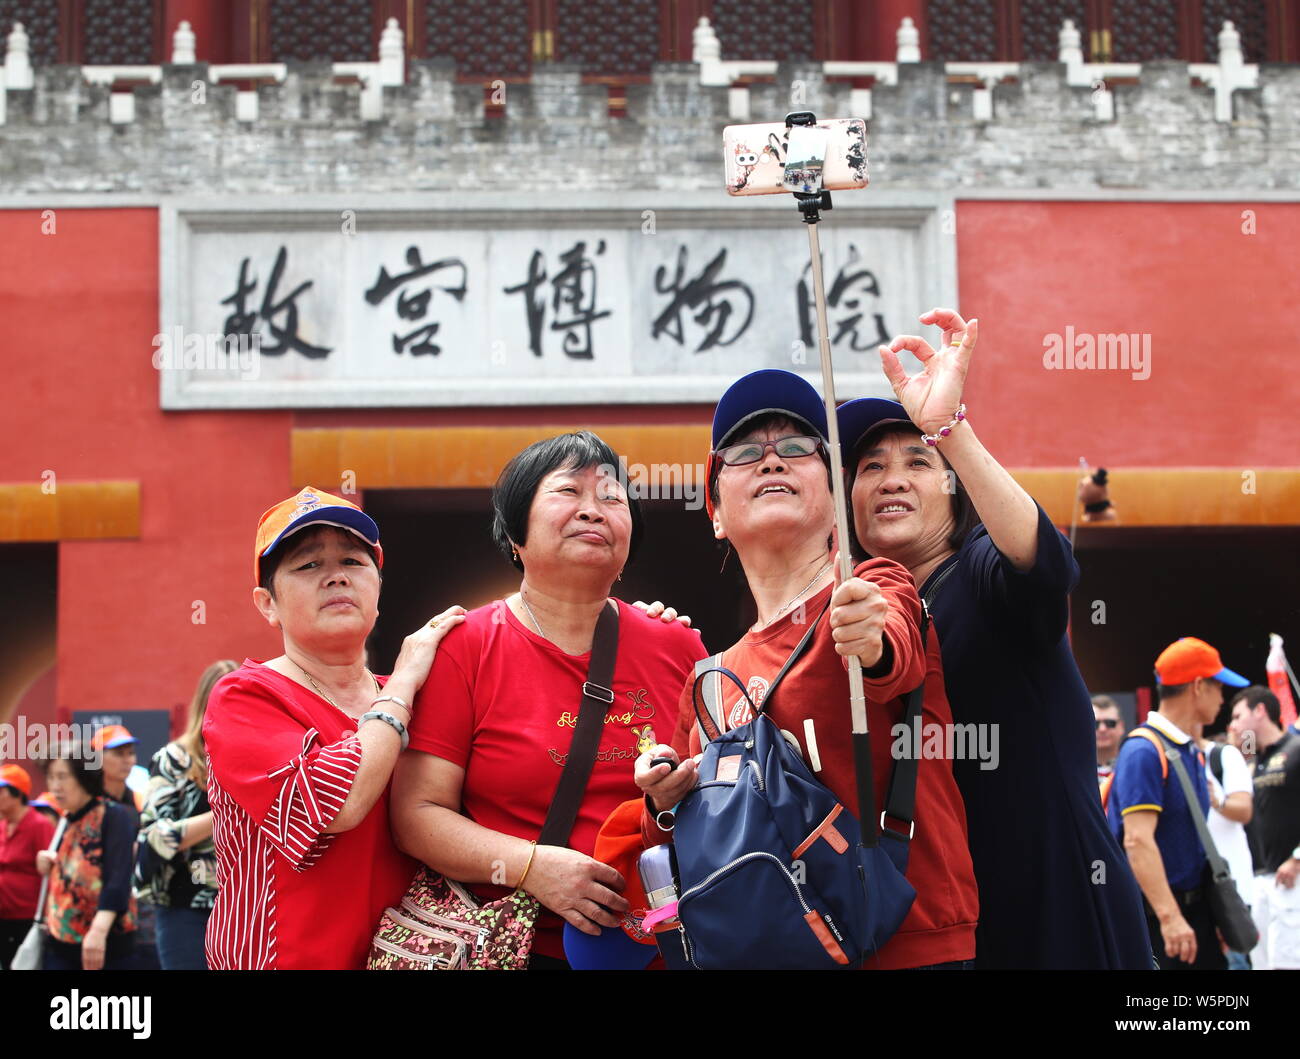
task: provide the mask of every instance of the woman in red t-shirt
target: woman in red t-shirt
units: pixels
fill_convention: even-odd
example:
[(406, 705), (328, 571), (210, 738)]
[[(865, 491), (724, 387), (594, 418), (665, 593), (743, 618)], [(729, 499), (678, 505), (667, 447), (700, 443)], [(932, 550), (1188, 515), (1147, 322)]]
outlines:
[[(619, 924), (628, 907), (620, 874), (591, 857), (600, 825), (620, 803), (637, 796), (631, 765), (643, 748), (669, 736), (674, 727), (679, 689), (696, 660), (705, 654), (699, 635), (674, 620), (670, 609), (658, 620), (608, 596), (637, 545), (642, 521), (637, 503), (619, 483), (617, 455), (589, 431), (537, 442), (513, 458), (494, 488), (494, 539), (523, 576), (519, 592), (468, 614), (463, 626), (446, 637), (417, 701), (410, 746), (396, 769), (392, 815), (394, 833), (401, 847), (447, 877), (468, 884), (479, 897), (490, 900), (522, 887), (550, 911), (539, 920), (530, 967), (563, 967), (562, 922), (591, 935)], [(613, 694), (597, 755), (567, 847), (536, 843), (572, 741), (597, 618), (605, 607), (618, 608), (619, 635)]]
[(206, 936), (207, 963), (214, 969), (360, 969), (382, 910), (401, 898), (417, 867), (393, 846), (388, 827), (387, 788), (412, 715), (410, 703), (428, 673), (435, 649), (448, 630), (463, 621), (463, 608), (453, 607), (405, 639), (391, 677), (385, 683), (366, 668), (365, 643), (376, 621), (383, 555), (375, 522), (347, 500), (309, 488), (264, 513), (256, 538), (254, 603), (268, 622), (283, 633), (285, 653), (264, 663), (251, 660), (215, 684), (202, 730), (209, 757), (208, 798), (212, 812), (218, 891)]

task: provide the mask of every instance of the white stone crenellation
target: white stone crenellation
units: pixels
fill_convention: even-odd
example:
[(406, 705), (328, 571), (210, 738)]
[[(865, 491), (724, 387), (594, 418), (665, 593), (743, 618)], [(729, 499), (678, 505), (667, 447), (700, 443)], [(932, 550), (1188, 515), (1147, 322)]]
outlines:
[[(721, 129), (738, 121), (778, 121), (791, 110), (811, 110), (824, 117), (865, 117), (869, 123), (869, 161), (873, 182), (899, 188), (1292, 189), (1300, 187), (1300, 64), (1245, 64), (1233, 23), (1222, 26), (1218, 63), (1085, 64), (1078, 29), (1068, 20), (1059, 31), (1059, 63), (937, 63), (921, 61), (915, 25), (900, 25), (895, 62), (723, 62), (717, 37), (706, 18), (694, 30), (692, 63), (656, 63), (649, 83), (626, 86), (626, 116), (611, 117), (607, 87), (584, 83), (578, 67), (541, 63), (528, 83), (503, 83), (489, 105), (482, 85), (458, 83), (451, 60), (405, 60), (399, 21), (388, 19), (374, 62), (210, 65), (197, 62), (194, 30), (182, 21), (173, 32), (171, 63), (149, 67), (31, 66), (22, 25), (9, 32), (0, 74), (0, 193), (75, 191), (230, 192), (394, 191), (551, 186), (594, 189), (714, 187), (720, 182)], [(870, 89), (850, 87), (847, 78), (872, 78)], [(771, 81), (736, 84), (755, 75)]]

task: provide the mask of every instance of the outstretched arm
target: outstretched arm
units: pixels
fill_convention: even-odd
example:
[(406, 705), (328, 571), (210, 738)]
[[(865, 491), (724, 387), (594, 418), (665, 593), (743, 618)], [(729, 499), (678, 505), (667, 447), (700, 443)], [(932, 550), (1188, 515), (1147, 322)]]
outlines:
[[(880, 347), (883, 370), (913, 423), (929, 435), (951, 424), (955, 410), (961, 405), (967, 371), (978, 336), (978, 320), (965, 321), (955, 311), (939, 308), (920, 315), (919, 321), (942, 328), (943, 344), (937, 352), (922, 337), (906, 335), (895, 336), (889, 347)], [(938, 449), (964, 485), (979, 516), (997, 549), (1020, 571), (1032, 569), (1036, 557), (1038, 534), (1038, 510), (1032, 499), (982, 445), (967, 418), (938, 442)], [(909, 377), (897, 354), (905, 348), (920, 360), (923, 370)]]

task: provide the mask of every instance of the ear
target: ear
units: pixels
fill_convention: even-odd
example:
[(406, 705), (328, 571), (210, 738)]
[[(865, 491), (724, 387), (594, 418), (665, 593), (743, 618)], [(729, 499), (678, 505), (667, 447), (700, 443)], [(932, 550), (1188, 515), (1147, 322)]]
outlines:
[(727, 534), (724, 528), (719, 514), (715, 508), (712, 518), (712, 525), (714, 534), (716, 540), (727, 540)]
[(267, 589), (260, 586), (253, 589), (253, 601), (255, 606), (271, 627), (276, 628), (280, 627), (275, 600)]

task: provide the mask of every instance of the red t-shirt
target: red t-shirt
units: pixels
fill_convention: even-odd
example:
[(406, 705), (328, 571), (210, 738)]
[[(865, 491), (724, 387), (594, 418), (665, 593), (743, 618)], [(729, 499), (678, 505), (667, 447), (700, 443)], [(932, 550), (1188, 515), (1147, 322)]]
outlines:
[[(417, 697), (409, 747), (438, 756), (465, 769), (461, 798), (464, 815), (490, 830), (530, 840), (538, 838), (572, 740), (590, 655), (569, 655), (522, 624), (502, 600), (473, 611), (440, 643), (430, 676)], [(706, 654), (698, 633), (677, 623), (663, 623), (620, 601), (618, 650), (613, 685), (615, 700), (608, 713), (595, 764), (568, 846), (590, 856), (601, 824), (620, 803), (640, 795), (633, 778), (635, 757), (658, 742), (666, 742), (675, 728), (678, 693), (694, 662)], [(562, 919), (547, 912), (540, 921), (534, 951), (563, 958)], [(489, 900), (510, 892), (500, 887), (473, 885), (473, 892)]]
[[(882, 969), (898, 969), (974, 958), (978, 894), (968, 847), (964, 805), (954, 779), (951, 760), (922, 758), (918, 771), (914, 833), (906, 876), (918, 895), (900, 930), (865, 966)], [(894, 725), (901, 722), (907, 694), (925, 677), (922, 724), (948, 725), (952, 719), (944, 687), (938, 638), (931, 624), (924, 666), (920, 654), (920, 604), (910, 572), (890, 559), (872, 559), (858, 566), (856, 575), (879, 585), (890, 605), (884, 633), (894, 655), (890, 673), (874, 678), (864, 675), (877, 811), (883, 808), (893, 765)], [(843, 657), (835, 653), (828, 610), (821, 618), (811, 644), (779, 684), (769, 714), (787, 736), (794, 738), (812, 772), (856, 817), (857, 803), (847, 669)], [(767, 688), (831, 596), (830, 585), (804, 603), (804, 623), (795, 622), (797, 610), (760, 631), (750, 633), (724, 653), (722, 664), (744, 681), (754, 704), (761, 707)], [(689, 680), (681, 695), (679, 722), (672, 744), (681, 756), (701, 751)], [(752, 714), (733, 681), (721, 680), (728, 729), (747, 722)]]
[(207, 959), (212, 969), (361, 969), (382, 912), (402, 899), (419, 865), (396, 849), (389, 830), (389, 787), (356, 828), (335, 835), (324, 832), (344, 803), (362, 759), (356, 721), (310, 690), (259, 662), (246, 660), (241, 668), (218, 681), (212, 692), (203, 728), (210, 766), (208, 797), (213, 814), (218, 893), (206, 934)]
[(54, 825), (40, 812), (28, 807), (10, 836), (10, 824), (0, 818), (0, 919), (31, 920), (35, 915), (41, 880), (36, 867), (36, 853), (48, 848), (53, 837)]

